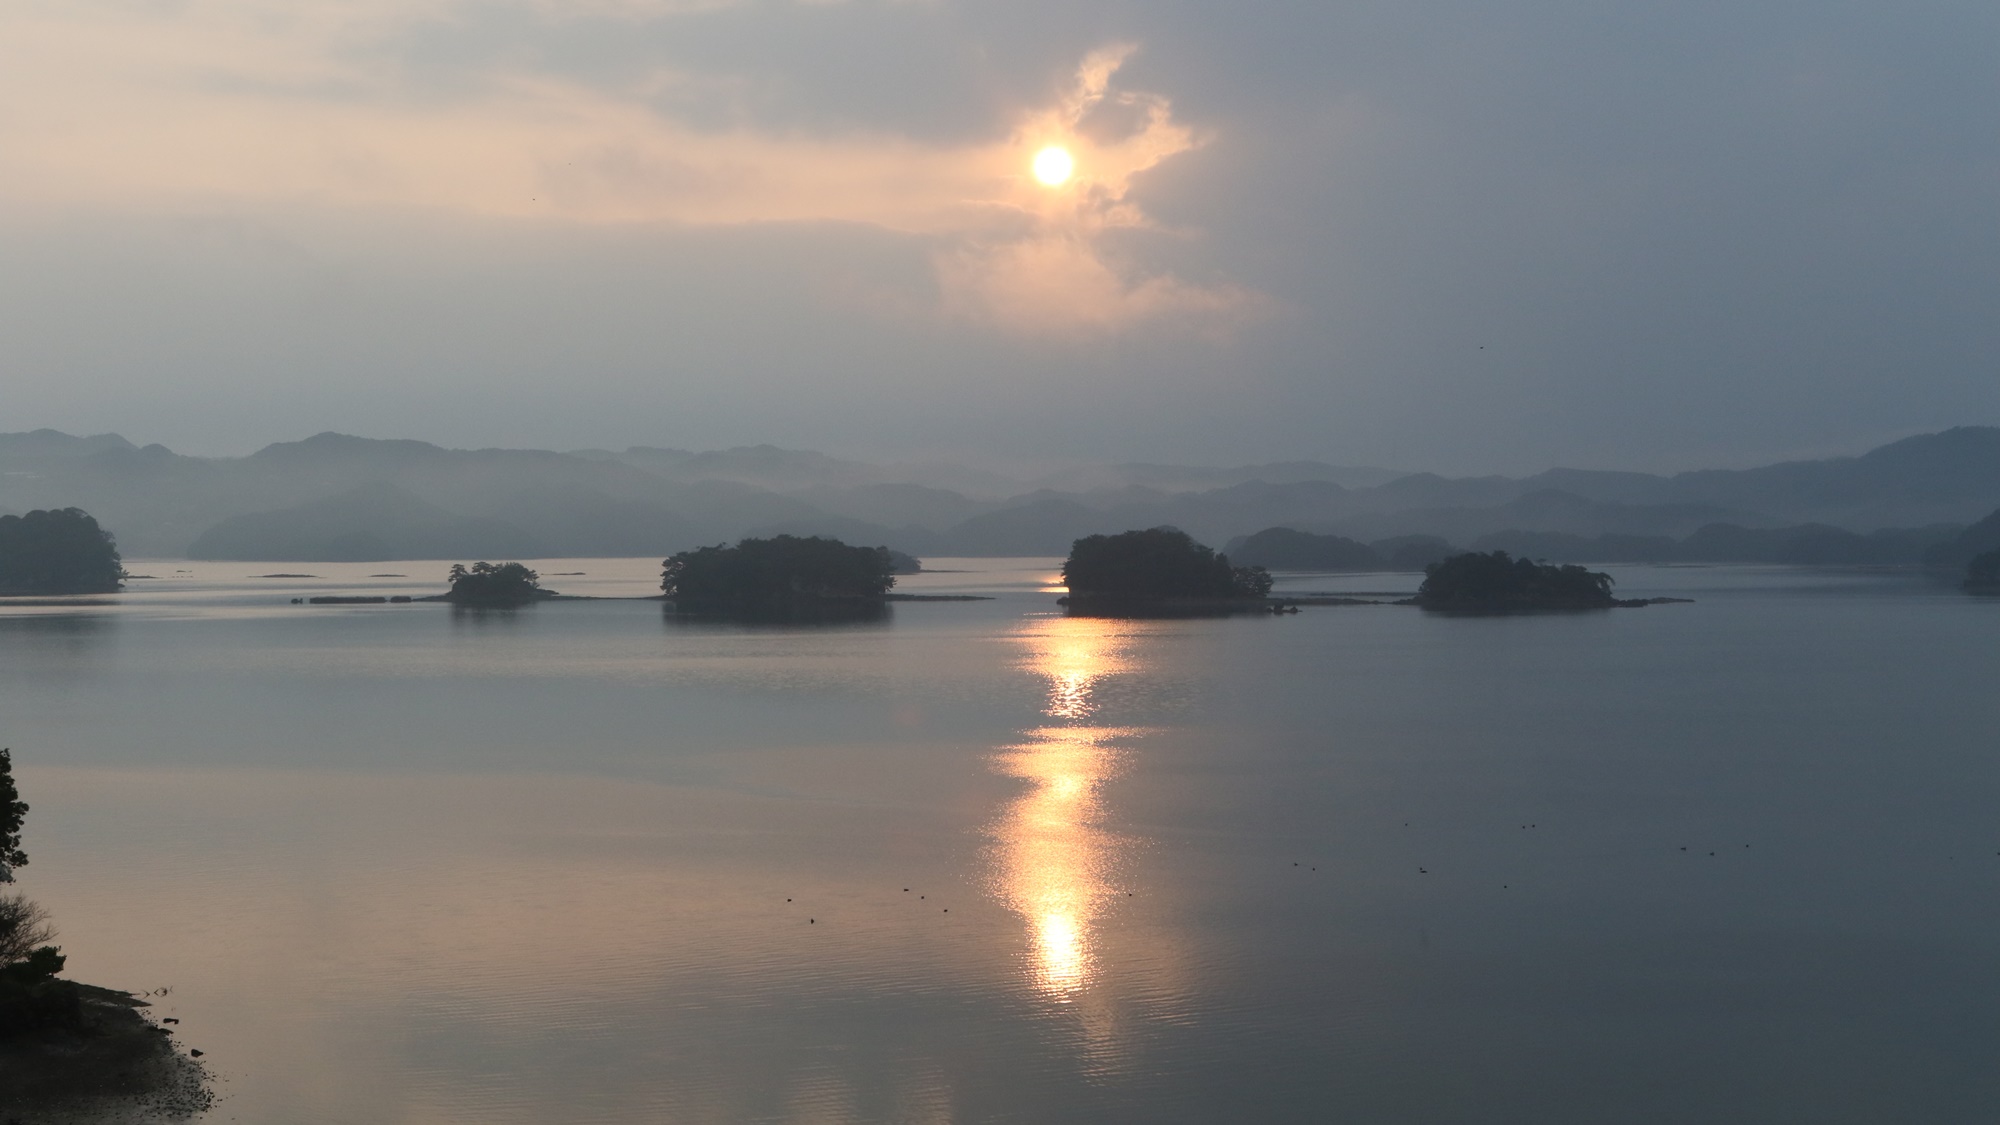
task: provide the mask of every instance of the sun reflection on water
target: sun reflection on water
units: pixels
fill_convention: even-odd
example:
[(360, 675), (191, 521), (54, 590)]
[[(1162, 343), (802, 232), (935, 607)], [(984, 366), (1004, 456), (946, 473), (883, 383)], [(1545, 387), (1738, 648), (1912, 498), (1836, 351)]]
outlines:
[(1068, 1000), (1089, 986), (1098, 971), (1095, 920), (1118, 891), (1113, 882), (1114, 868), (1127, 841), (1104, 827), (1103, 785), (1120, 770), (1124, 754), (1118, 744), (1135, 733), (1126, 728), (1086, 725), (1102, 706), (1098, 691), (1105, 678), (1131, 671), (1117, 622), (1062, 617), (1027, 625), (1017, 639), (1028, 649), (1023, 665), (1046, 682), (1044, 714), (1058, 723), (1025, 731), (1021, 743), (1001, 748), (992, 761), (997, 772), (1027, 782), (1026, 792), (1010, 803), (992, 827), (995, 893), (1026, 922), (1031, 954), (1030, 979), (1036, 989), (1058, 1000)]

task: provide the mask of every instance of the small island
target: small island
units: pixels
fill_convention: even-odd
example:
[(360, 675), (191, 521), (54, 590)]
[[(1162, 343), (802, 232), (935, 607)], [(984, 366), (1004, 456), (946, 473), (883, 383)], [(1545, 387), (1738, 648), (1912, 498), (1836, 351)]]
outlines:
[(1272, 577), (1261, 567), (1234, 567), (1226, 555), (1220, 555), (1177, 528), (1161, 527), (1109, 535), (1095, 535), (1076, 540), (1061, 573), (1070, 593), (1060, 601), (1072, 614), (1108, 616), (1176, 616), (1268, 611)]
[(541, 588), (538, 573), (518, 561), (499, 564), (480, 561), (469, 567), (455, 563), (449, 573), (451, 587), (442, 599), (457, 605), (475, 607), (514, 607), (557, 597), (557, 593)]
[(1467, 613), (1503, 613), (1580, 610), (1641, 606), (1687, 600), (1669, 598), (1622, 600), (1612, 596), (1613, 578), (1571, 563), (1559, 566), (1511, 556), (1498, 550), (1489, 553), (1473, 552), (1459, 554), (1428, 566), (1417, 596), (1407, 602), (1428, 610)]
[(114, 539), (87, 512), (73, 508), (35, 510), (20, 516), (0, 516), (0, 596), (62, 596), (119, 592), (126, 577)]
[(2000, 595), (2000, 549), (1977, 555), (1969, 562), (1963, 589), (1970, 593), (1984, 595)]
[(885, 616), (897, 565), (886, 547), (854, 547), (832, 538), (779, 535), (769, 538), (745, 538), (732, 547), (720, 545), (681, 552), (663, 560), (662, 592), (676, 614), (758, 620), (862, 620)]

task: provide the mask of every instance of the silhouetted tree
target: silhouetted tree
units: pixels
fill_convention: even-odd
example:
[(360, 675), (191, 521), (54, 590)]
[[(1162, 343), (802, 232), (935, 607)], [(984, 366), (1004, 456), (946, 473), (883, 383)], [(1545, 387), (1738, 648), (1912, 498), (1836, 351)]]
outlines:
[(113, 537), (99, 526), (94, 518), (78, 508), (31, 511), (21, 516), (0, 516), (0, 594), (62, 595), (116, 592), (126, 576)]
[(769, 538), (745, 538), (732, 547), (720, 545), (681, 552), (663, 560), (662, 591), (681, 611), (709, 613), (782, 613), (813, 610), (838, 601), (879, 601), (895, 583), (893, 556), (886, 548), (849, 546), (834, 538), (781, 536)]
[(1425, 608), (1453, 609), (1572, 608), (1615, 605), (1617, 600), (1611, 596), (1612, 577), (1573, 564), (1557, 566), (1511, 557), (1504, 551), (1462, 553), (1430, 565), (1416, 599)]
[(1176, 528), (1162, 527), (1107, 535), (1095, 535), (1076, 540), (1061, 572), (1072, 595), (1096, 598), (1148, 600), (1169, 599), (1244, 599), (1265, 597), (1272, 585), (1271, 576), (1260, 567), (1232, 567), (1226, 555), (1219, 555)]
[(27, 959), (36, 948), (50, 944), (57, 935), (45, 909), (21, 895), (0, 896), (0, 966)]
[[(69, 995), (50, 995), (42, 985), (62, 968), (63, 960), (58, 950), (45, 944), (55, 936), (44, 909), (20, 896), (0, 896), (0, 1034), (27, 1029), (54, 1013), (60, 1017), (72, 1006)], [(11, 750), (0, 749), (0, 882), (13, 882), (13, 869), (26, 865), (29, 859), (21, 847), (21, 829), (29, 806), (20, 800), (11, 769)]]
[(29, 859), (21, 846), (22, 825), (29, 806), (20, 800), (18, 790), (11, 771), (11, 750), (0, 748), (0, 883), (14, 882), (13, 869), (27, 865)]
[(449, 573), (451, 588), (446, 596), (449, 601), (465, 604), (496, 605), (516, 605), (553, 595), (539, 587), (539, 574), (518, 561), (499, 564), (481, 561), (469, 567), (455, 563)]

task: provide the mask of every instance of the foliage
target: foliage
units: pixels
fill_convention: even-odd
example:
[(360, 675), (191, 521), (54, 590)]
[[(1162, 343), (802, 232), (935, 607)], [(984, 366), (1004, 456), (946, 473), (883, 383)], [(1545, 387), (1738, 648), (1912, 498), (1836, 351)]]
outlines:
[(80, 991), (72, 982), (55, 979), (67, 960), (55, 947), (44, 946), (34, 950), (23, 959), (0, 966), (0, 1039), (30, 1033), (59, 1031), (76, 1032), (82, 1030), (84, 1021)]
[(523, 564), (516, 562), (496, 564), (480, 560), (468, 568), (461, 564), (454, 564), (449, 573), (451, 588), (446, 597), (453, 602), (488, 605), (515, 605), (552, 595), (540, 588), (538, 574)]
[(1429, 566), (1416, 601), (1428, 608), (1501, 609), (1512, 608), (1608, 606), (1614, 604), (1611, 576), (1572, 564), (1560, 566), (1538, 563), (1526, 558), (1512, 559), (1505, 550), (1487, 553), (1473, 552), (1456, 555)]
[(113, 537), (99, 526), (94, 518), (78, 508), (31, 511), (22, 516), (0, 516), (0, 594), (62, 595), (113, 592), (119, 589), (126, 575)]
[(1974, 557), (1968, 565), (1965, 587), (1969, 590), (1981, 592), (2000, 592), (2000, 550), (1993, 550)]
[(22, 825), (29, 806), (20, 800), (18, 790), (12, 774), (11, 750), (0, 748), (0, 883), (13, 883), (13, 869), (27, 865), (29, 859), (21, 846)]
[[(56, 935), (43, 909), (20, 895), (0, 897), (0, 1036), (57, 1027), (74, 1028), (80, 1019), (80, 1004), (73, 987), (52, 978), (62, 969), (65, 960), (59, 950), (47, 944)], [(12, 868), (25, 865), (28, 859), (20, 846), (20, 830), (28, 806), (20, 800), (11, 772), (11, 752), (0, 748), (0, 881), (12, 882)]]
[(769, 539), (745, 538), (732, 547), (720, 545), (677, 553), (663, 561), (662, 591), (681, 611), (740, 613), (787, 612), (837, 600), (880, 600), (895, 583), (891, 553), (885, 548), (848, 546), (837, 539), (780, 535)]
[(0, 966), (27, 960), (37, 948), (48, 945), (56, 938), (56, 930), (50, 922), (45, 908), (20, 895), (0, 896)]
[(24, 957), (0, 967), (0, 981), (18, 982), (24, 984), (33, 984), (48, 980), (61, 972), (66, 963), (66, 958), (56, 946), (42, 946), (32, 950)]
[(1147, 530), (1133, 530), (1113, 535), (1094, 535), (1076, 540), (1061, 573), (1072, 595), (1122, 599), (1258, 599), (1269, 593), (1273, 579), (1260, 567), (1233, 567), (1226, 555), (1219, 555), (1176, 528), (1160, 527)]

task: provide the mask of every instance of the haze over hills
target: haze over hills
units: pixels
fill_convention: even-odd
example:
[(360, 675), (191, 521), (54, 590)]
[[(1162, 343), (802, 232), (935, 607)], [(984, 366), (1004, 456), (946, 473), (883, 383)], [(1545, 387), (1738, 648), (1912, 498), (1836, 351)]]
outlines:
[(1902, 440), (1852, 457), (1672, 475), (1556, 469), (1523, 478), (1442, 476), (1304, 462), (1222, 468), (1142, 464), (1084, 467), (1029, 480), (951, 465), (881, 465), (765, 445), (704, 452), (639, 447), (622, 451), (456, 450), (412, 440), (378, 440), (326, 433), (230, 459), (193, 458), (111, 434), (77, 437), (50, 430), (0, 435), (0, 511), (75, 505), (95, 514), (131, 556), (288, 560), (661, 554), (753, 534), (826, 534), (926, 555), (1049, 555), (1088, 533), (1171, 524), (1215, 545), (1277, 525), (1366, 542), (1429, 534), (1462, 545), (1509, 534), (1545, 537), (1522, 542), (1589, 543), (1602, 536), (1687, 538), (1717, 525), (1763, 533), (1811, 523), (1863, 535), (1887, 528), (1924, 529), (1915, 538), (1877, 537), (1906, 553), (1946, 541), (2000, 507), (2000, 427), (1964, 427)]

